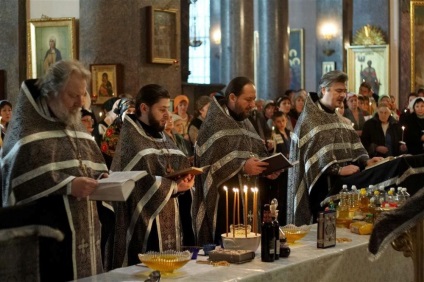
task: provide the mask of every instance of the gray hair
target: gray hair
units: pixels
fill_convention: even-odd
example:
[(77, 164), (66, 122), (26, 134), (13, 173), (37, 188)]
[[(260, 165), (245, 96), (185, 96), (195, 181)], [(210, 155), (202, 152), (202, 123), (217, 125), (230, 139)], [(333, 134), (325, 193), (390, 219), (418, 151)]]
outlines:
[(321, 99), (322, 98), (322, 94), (321, 90), (322, 88), (326, 88), (327, 90), (331, 87), (333, 83), (339, 83), (337, 82), (346, 83), (348, 79), (348, 78), (347, 74), (343, 72), (338, 70), (334, 70), (327, 73), (322, 76), (320, 80), (320, 83), (318, 91), (318, 95)]
[(64, 89), (68, 82), (71, 75), (76, 75), (85, 80), (86, 80), (88, 83), (91, 77), (91, 73), (86, 69), (82, 63), (76, 60), (62, 60), (55, 63), (48, 69), (46, 73), (43, 77), (38, 79), (36, 84), (40, 90), (42, 96), (53, 98), (53, 97), (57, 97), (60, 92)]

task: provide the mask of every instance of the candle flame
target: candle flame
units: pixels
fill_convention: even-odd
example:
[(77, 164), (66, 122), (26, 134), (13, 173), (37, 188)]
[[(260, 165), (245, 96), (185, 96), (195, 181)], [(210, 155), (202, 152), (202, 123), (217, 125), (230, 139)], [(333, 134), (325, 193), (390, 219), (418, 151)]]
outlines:
[(368, 26), (365, 26), (364, 28), (366, 37), (369, 37), (369, 31)]
[(405, 128), (405, 126), (402, 126), (402, 130), (406, 129)]
[(248, 189), (246, 185), (245, 184), (243, 189), (244, 193), (247, 193)]
[(226, 191), (228, 191), (228, 188), (225, 186), (222, 188)]

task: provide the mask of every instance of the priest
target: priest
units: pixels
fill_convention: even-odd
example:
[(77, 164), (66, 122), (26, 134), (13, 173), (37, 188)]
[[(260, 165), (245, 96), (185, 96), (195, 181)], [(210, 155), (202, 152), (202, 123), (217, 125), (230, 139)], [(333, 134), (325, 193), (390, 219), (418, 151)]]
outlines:
[(100, 226), (95, 202), (89, 201), (87, 197), (98, 187), (97, 178), (106, 175), (107, 169), (99, 148), (81, 122), (81, 109), (84, 98), (87, 94), (86, 88), (90, 78), (90, 74), (79, 61), (59, 61), (50, 67), (44, 77), (38, 80), (28, 80), (23, 82), (1, 155), (2, 186), (3, 206), (23, 205), (30, 203), (36, 204), (39, 221), (35, 224), (47, 225), (60, 230), (64, 235), (64, 241), (47, 244), (40, 243), (40, 279), (47, 281), (69, 281), (103, 272), (100, 248)]
[[(225, 233), (228, 226), (226, 226), (225, 213), (226, 194), (223, 188), (224, 184), (230, 191), (234, 187), (243, 189), (243, 185), (254, 186), (261, 186), (259, 175), (266, 169), (267, 163), (262, 161), (258, 158), (267, 156), (267, 151), (265, 143), (256, 132), (248, 117), (251, 111), (255, 107), (256, 89), (252, 81), (245, 77), (236, 77), (228, 85), (225, 92), (225, 97), (218, 102), (215, 97), (211, 103), (207, 116), (199, 131), (195, 153), (195, 165), (199, 167), (210, 165), (208, 169), (196, 181), (196, 187), (193, 197), (192, 211), (195, 236), (198, 245), (215, 242), (220, 244), (221, 238), (221, 233)], [(240, 215), (247, 208), (247, 212), (251, 214), (252, 205), (248, 206), (243, 202), (240, 206)], [(275, 173), (268, 176), (270, 178), (277, 178), (280, 173)], [(231, 203), (233, 194), (229, 192)], [(232, 218), (231, 212), (228, 217)]]
[(377, 157), (370, 159), (353, 127), (343, 122), (335, 110), (344, 102), (347, 92), (346, 83), (348, 79), (347, 75), (340, 71), (332, 71), (323, 75), (321, 79), (319, 93), (310, 93), (306, 101), (304, 109), (297, 122), (292, 139), (290, 154), (291, 162), (299, 161), (299, 163), (289, 170), (288, 181), (288, 204), (287, 223), (293, 223), (297, 225), (309, 224), (316, 221), (318, 212), (325, 209), (319, 205), (328, 195), (337, 194), (342, 186), (341, 180), (343, 176), (348, 176), (357, 173), (366, 166), (374, 164), (383, 158)]
[(111, 269), (139, 263), (138, 254), (153, 251), (181, 250), (182, 233), (178, 208), (177, 197), (194, 186), (194, 176), (188, 174), (176, 180), (165, 178), (167, 174), (190, 166), (188, 158), (179, 150), (175, 144), (163, 131), (170, 114), (168, 111), (170, 103), (170, 96), (167, 90), (160, 85), (150, 84), (141, 88), (136, 97), (136, 115), (126, 115), (111, 168), (112, 171), (144, 170), (148, 172), (147, 176), (137, 183), (132, 193), (126, 202), (113, 202), (113, 209), (115, 213), (115, 233), (108, 239), (107, 248), (107, 268)]

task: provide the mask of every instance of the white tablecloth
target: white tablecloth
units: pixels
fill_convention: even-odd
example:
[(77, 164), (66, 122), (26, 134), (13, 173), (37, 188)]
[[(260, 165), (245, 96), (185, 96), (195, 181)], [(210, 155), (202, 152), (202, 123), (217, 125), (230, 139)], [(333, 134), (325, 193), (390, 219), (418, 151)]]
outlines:
[[(413, 281), (413, 264), (411, 258), (405, 258), (402, 253), (395, 251), (391, 248), (385, 252), (381, 258), (373, 262), (368, 259), (369, 255), (367, 248), (369, 236), (353, 234), (347, 229), (337, 228), (337, 238), (350, 238), (351, 242), (338, 243), (335, 247), (324, 249), (316, 249), (316, 224), (306, 237), (290, 246), (291, 250), (290, 256), (271, 263), (261, 262), (259, 248), (253, 261), (239, 265), (233, 264), (227, 267), (223, 266), (215, 267), (210, 265), (198, 264), (193, 260), (180, 269), (171, 274), (162, 275), (161, 281), (261, 281), (265, 282), (276, 281), (331, 281), (382, 281), (386, 282), (395, 281)], [(80, 281), (144, 281), (152, 270), (138, 265), (118, 269), (99, 275), (83, 279)], [(206, 256), (199, 255), (197, 260), (207, 260)]]

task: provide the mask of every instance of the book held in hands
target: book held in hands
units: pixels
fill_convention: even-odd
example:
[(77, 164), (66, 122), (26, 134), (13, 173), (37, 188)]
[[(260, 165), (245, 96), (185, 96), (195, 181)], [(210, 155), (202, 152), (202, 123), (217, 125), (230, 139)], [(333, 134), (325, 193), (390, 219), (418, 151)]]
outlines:
[(117, 171), (110, 174), (108, 178), (103, 178), (98, 180), (99, 185), (95, 191), (89, 196), (89, 200), (104, 201), (126, 201), (131, 193), (135, 186), (135, 182), (147, 175), (147, 171)]
[(209, 167), (209, 164), (208, 166), (200, 167), (190, 167), (183, 169), (175, 171), (164, 176), (167, 178), (174, 180), (176, 180), (185, 176), (189, 174), (194, 175), (202, 174), (207, 167)]
[(275, 154), (261, 159), (262, 162), (267, 162), (268, 164), (265, 171), (262, 172), (262, 175), (268, 175), (277, 171), (278, 171), (292, 167), (295, 163), (291, 163), (282, 153), (277, 153)]

